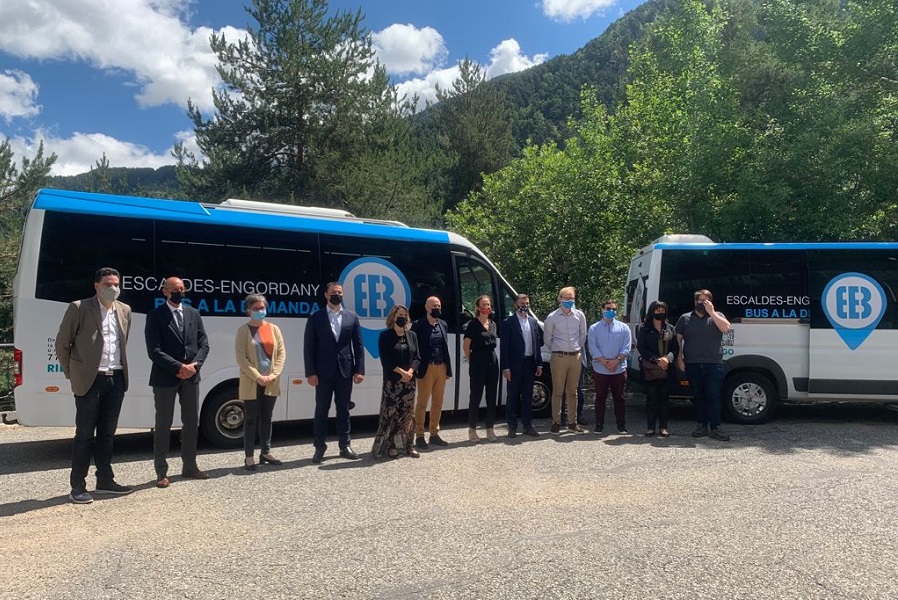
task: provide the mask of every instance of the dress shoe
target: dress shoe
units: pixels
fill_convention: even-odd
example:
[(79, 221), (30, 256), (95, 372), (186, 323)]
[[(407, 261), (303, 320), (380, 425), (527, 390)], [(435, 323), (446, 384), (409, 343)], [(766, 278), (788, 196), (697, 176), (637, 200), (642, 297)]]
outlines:
[(714, 427), (716, 428), (711, 428), (709, 434), (708, 432), (708, 437), (720, 441), (730, 441), (730, 436), (722, 432), (718, 428)]
[(560, 424), (556, 423), (551, 424), (550, 432), (553, 434), (559, 434), (560, 432)]
[(532, 427), (526, 427), (523, 432), (524, 435), (531, 437), (539, 437), (540, 434), (531, 426)]
[(156, 487), (161, 488), (165, 488), (169, 487), (170, 484), (170, 480), (166, 477), (168, 476), (162, 476), (158, 478), (157, 477), (156, 486)]
[(415, 446), (420, 450), (427, 450), (429, 446), (428, 445), (427, 441), (425, 440), (424, 436), (418, 436), (416, 439)]
[(322, 463), (326, 449), (326, 445), (325, 447), (316, 448), (311, 461), (314, 464), (318, 464)]
[(697, 438), (704, 437), (708, 435), (708, 429), (705, 424), (701, 424), (692, 432), (691, 436)]
[(274, 457), (269, 453), (264, 454), (260, 454), (259, 459), (259, 463), (263, 465), (265, 463), (276, 466), (284, 464), (282, 461)]
[(444, 440), (437, 434), (432, 434), (430, 437), (429, 442), (431, 445), (440, 446), (446, 447), (450, 444)]
[(187, 479), (204, 480), (209, 479), (208, 473), (202, 471), (198, 468), (194, 468), (182, 472), (182, 477)]
[(508, 439), (512, 439), (516, 438), (517, 434), (516, 429), (512, 428), (509, 428), (507, 435)]
[(246, 470), (255, 471), (257, 468), (255, 463), (253, 457), (249, 456), (250, 457), (245, 457), (245, 468)]
[(599, 423), (600, 424), (596, 424), (593, 430), (593, 433), (598, 434), (602, 433), (604, 428), (603, 424)]
[(353, 460), (359, 459), (358, 454), (352, 450), (351, 446), (347, 446), (340, 449), (339, 456), (346, 459)]
[(414, 447), (410, 446), (406, 449), (406, 454), (408, 457), (415, 458), (420, 458), (420, 454)]
[(568, 429), (573, 432), (578, 433), (582, 433), (585, 431), (579, 424), (575, 423), (568, 425)]

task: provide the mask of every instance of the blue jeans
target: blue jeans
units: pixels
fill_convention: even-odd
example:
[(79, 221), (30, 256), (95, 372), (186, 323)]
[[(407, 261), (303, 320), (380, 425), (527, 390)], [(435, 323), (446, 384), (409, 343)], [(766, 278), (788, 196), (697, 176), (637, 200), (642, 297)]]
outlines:
[(686, 363), (686, 375), (693, 389), (696, 420), (699, 425), (706, 425), (713, 429), (719, 426), (721, 422), (721, 397), (724, 374), (724, 367), (722, 363)]

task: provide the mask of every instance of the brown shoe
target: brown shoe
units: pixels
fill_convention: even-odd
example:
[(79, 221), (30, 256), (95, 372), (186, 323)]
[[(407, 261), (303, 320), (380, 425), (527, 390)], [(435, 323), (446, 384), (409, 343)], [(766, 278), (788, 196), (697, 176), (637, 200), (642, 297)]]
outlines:
[(568, 425), (568, 429), (573, 432), (578, 433), (582, 433), (586, 431), (579, 425), (580, 424), (575, 423)]
[(162, 476), (157, 479), (156, 483), (156, 487), (161, 488), (165, 488), (169, 487), (170, 483), (170, 481), (166, 476)]
[(182, 477), (189, 479), (204, 480), (209, 479), (209, 474), (197, 468), (187, 470), (182, 473)]

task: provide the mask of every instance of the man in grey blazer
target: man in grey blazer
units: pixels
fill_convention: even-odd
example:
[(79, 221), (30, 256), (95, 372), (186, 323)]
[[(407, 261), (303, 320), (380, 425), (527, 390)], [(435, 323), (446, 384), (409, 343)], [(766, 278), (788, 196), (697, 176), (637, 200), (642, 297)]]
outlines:
[(129, 494), (133, 489), (115, 483), (111, 462), (114, 436), (125, 392), (128, 386), (126, 348), (131, 322), (131, 310), (128, 305), (117, 301), (120, 291), (120, 273), (113, 268), (103, 267), (96, 272), (94, 280), (95, 296), (70, 303), (61, 322), (55, 341), (56, 353), (65, 377), (70, 380), (76, 407), (75, 425), (76, 429), (73, 443), (70, 500), (80, 504), (92, 503), (93, 498), (86, 490), (86, 481), (92, 456), (96, 467), (96, 494)]
[(148, 313), (145, 330), (147, 350), (152, 363), (149, 383), (153, 389), (156, 414), (154, 433), (154, 464), (157, 476), (156, 485), (161, 488), (169, 487), (167, 456), (169, 451), (176, 396), (180, 401), (182, 426), (181, 437), (182, 477), (193, 479), (208, 479), (209, 475), (199, 469), (196, 462), (198, 433), (200, 369), (209, 352), (209, 343), (199, 312), (184, 302), (185, 285), (179, 277), (168, 277), (162, 287), (167, 301)]

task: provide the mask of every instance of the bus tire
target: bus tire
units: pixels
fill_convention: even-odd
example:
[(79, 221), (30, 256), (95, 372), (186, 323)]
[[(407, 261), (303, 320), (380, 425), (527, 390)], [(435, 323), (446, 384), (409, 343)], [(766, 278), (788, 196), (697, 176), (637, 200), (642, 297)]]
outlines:
[(546, 417), (550, 414), (551, 404), (551, 383), (540, 379), (535, 379), (532, 393), (532, 416), (535, 418), (542, 418)]
[(777, 405), (778, 398), (775, 387), (769, 378), (764, 375), (754, 372), (736, 372), (729, 375), (726, 380), (722, 399), (725, 413), (732, 422), (742, 424), (759, 424), (768, 421), (772, 416)]
[(200, 420), (200, 428), (206, 440), (214, 446), (221, 448), (236, 448), (242, 446), (243, 438), (244, 413), (243, 404), (239, 399), (238, 388), (234, 386), (229, 386), (218, 391), (203, 404)]

